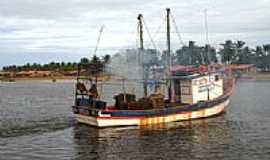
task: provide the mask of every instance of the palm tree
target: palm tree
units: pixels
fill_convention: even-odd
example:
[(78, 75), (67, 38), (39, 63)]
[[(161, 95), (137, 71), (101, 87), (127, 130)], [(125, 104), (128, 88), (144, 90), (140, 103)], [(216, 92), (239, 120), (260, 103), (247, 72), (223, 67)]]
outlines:
[(89, 64), (89, 59), (85, 57), (83, 58), (81, 58), (79, 63), (82, 65)]
[(106, 64), (110, 62), (111, 56), (108, 54), (106, 54), (103, 58), (103, 62)]
[(220, 51), (221, 56), (222, 58), (222, 62), (227, 63), (232, 63), (236, 58), (236, 52), (235, 47), (232, 41), (230, 40), (226, 40), (228, 41), (224, 41), (226, 42), (220, 45), (223, 47)]
[(266, 55), (270, 55), (270, 44), (265, 44), (267, 45), (263, 45), (264, 50), (266, 54)]

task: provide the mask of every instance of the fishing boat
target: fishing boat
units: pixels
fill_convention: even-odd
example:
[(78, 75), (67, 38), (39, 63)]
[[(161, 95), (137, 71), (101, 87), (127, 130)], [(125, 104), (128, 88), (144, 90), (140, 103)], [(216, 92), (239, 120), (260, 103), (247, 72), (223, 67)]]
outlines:
[[(107, 102), (100, 98), (98, 90), (99, 82), (97, 77), (88, 77), (87, 72), (93, 74), (93, 69), (98, 68), (98, 65), (78, 65), (77, 82), (75, 88), (75, 102), (72, 107), (75, 118), (80, 123), (86, 124), (97, 127), (137, 126), (150, 125), (179, 121), (186, 121), (201, 118), (205, 118), (218, 115), (224, 112), (229, 104), (232, 93), (234, 89), (234, 79), (231, 75), (230, 68), (226, 65), (216, 64), (195, 66), (189, 65), (172, 65), (170, 54), (170, 30), (169, 19), (170, 9), (167, 9), (167, 56), (168, 58), (166, 66), (164, 68), (166, 76), (160, 79), (151, 79), (144, 72), (142, 81), (144, 93), (142, 97), (138, 98), (132, 93), (127, 93), (124, 89), (123, 92), (112, 96), (116, 102), (112, 105), (107, 105)], [(139, 50), (143, 53), (142, 23), (141, 19), (143, 15), (138, 15), (141, 44)], [(153, 92), (148, 93), (148, 84), (153, 80), (158, 81), (155, 85)], [(162, 86), (166, 88), (166, 93), (161, 91)], [(145, 67), (144, 63), (142, 66)]]

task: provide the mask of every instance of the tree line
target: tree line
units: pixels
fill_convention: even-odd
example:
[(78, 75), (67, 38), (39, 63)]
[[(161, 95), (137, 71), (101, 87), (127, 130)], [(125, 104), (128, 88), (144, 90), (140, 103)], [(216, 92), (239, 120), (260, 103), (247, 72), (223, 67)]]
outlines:
[(95, 55), (90, 59), (85, 57), (80, 59), (80, 61), (78, 62), (51, 62), (46, 64), (42, 64), (34, 63), (33, 64), (27, 63), (24, 65), (13, 65), (5, 66), (1, 69), (4, 71), (11, 72), (30, 71), (71, 71), (77, 70), (78, 66), (79, 65), (96, 64), (100, 64), (100, 66), (101, 66), (108, 63), (109, 62), (111, 57), (110, 55), (106, 55), (102, 57), (99, 57)]
[[(236, 41), (228, 40), (220, 44), (218, 49), (214, 47), (209, 45), (202, 46), (196, 45), (195, 41), (190, 41), (188, 45), (184, 46), (172, 53), (172, 64), (195, 65), (215, 63), (236, 64), (253, 64), (262, 71), (270, 71), (270, 44), (266, 44), (261, 46), (256, 46), (255, 48), (251, 48), (243, 41)], [(79, 62), (53, 62), (46, 64), (29, 63), (20, 66), (16, 65), (12, 65), (3, 67), (3, 71), (15, 71), (13, 72), (34, 70), (41, 71), (70, 71), (77, 70), (78, 65), (97, 64), (100, 68), (97, 70), (101, 71), (105, 64), (111, 60), (111, 56), (107, 55), (100, 57), (95, 55), (90, 59), (86, 58), (82, 58)], [(162, 54), (160, 58), (158, 58), (159, 51), (152, 49), (145, 50), (145, 55), (150, 56), (148, 63), (166, 63), (167, 59), (167, 54), (165, 50)], [(134, 56), (132, 56), (133, 50), (127, 50), (128, 59), (126, 60), (131, 61), (135, 60)], [(117, 57), (118, 54), (115, 54), (113, 58)], [(135, 58), (137, 52), (134, 52)]]
[(270, 71), (270, 44), (267, 44), (253, 48), (248, 47), (244, 41), (236, 41), (228, 40), (221, 44), (219, 50), (209, 45), (201, 46), (196, 45), (194, 41), (190, 41), (188, 46), (184, 46), (180, 49), (178, 49), (174, 55), (174, 63), (179, 64), (187, 65), (202, 64), (206, 64), (220, 62), (227, 64), (254, 64), (258, 68), (263, 71)]

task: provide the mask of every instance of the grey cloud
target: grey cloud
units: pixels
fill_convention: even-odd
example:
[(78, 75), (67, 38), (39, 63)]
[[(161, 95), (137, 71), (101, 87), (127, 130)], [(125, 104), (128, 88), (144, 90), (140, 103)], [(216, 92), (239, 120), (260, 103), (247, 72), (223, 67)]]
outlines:
[(37, 18), (52, 19), (62, 18), (66, 19), (81, 15), (83, 13), (87, 12), (100, 11), (105, 12), (106, 15), (106, 10), (111, 10), (120, 11), (129, 8), (135, 8), (139, 6), (144, 1), (122, 0), (113, 0), (115, 1), (107, 0), (67, 0), (48, 0), (44, 1), (40, 0), (16, 0), (8, 1), (10, 0), (0, 1), (0, 15), (11, 17)]
[[(171, 8), (184, 41), (194, 40), (201, 44), (205, 43), (204, 37), (204, 21), (203, 12), (204, 8), (208, 8), (208, 19), (209, 31), (211, 43), (216, 45), (227, 39), (242, 39), (252, 46), (270, 42), (270, 1), (268, 0), (207, 0), (151, 0), (147, 1), (143, 0), (60, 0), (0, 0), (0, 56), (10, 53), (19, 55), (28, 53), (32, 54), (35, 52), (39, 53), (50, 54), (59, 52), (73, 54), (71, 53), (82, 54), (85, 52), (89, 53), (95, 45), (99, 27), (105, 23), (105, 28), (101, 40), (99, 54), (107, 53), (118, 48), (135, 47), (136, 35), (137, 14), (142, 13), (156, 43), (160, 45), (160, 49), (164, 49), (165, 39), (165, 27), (164, 19), (166, 6)], [(173, 34), (173, 42), (177, 47), (178, 42), (175, 34)], [(147, 36), (145, 34), (146, 44), (150, 44)], [(164, 22), (161, 28), (157, 34), (157, 28)], [(3, 57), (8, 59), (8, 55)]]

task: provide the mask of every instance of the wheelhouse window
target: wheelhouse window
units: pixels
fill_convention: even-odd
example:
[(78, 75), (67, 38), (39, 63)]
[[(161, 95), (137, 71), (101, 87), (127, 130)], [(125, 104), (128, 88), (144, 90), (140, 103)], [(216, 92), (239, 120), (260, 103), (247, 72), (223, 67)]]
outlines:
[(219, 75), (215, 75), (215, 81), (218, 81), (219, 79)]
[(184, 95), (191, 95), (191, 88), (189, 87), (181, 87), (181, 94)]

